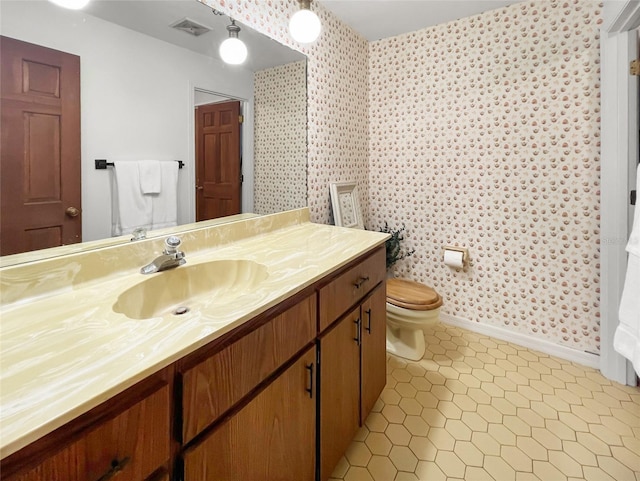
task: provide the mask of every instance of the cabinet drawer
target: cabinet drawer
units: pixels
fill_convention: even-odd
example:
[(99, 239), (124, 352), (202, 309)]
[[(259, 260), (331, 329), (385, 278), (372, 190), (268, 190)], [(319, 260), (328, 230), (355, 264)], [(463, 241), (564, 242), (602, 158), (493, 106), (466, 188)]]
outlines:
[(315, 411), (316, 403), (314, 369), (317, 351), (312, 347), (281, 375), (277, 378), (237, 413), (194, 446), (184, 453), (184, 481), (214, 480), (219, 481), (310, 481), (314, 480), (315, 458)]
[(183, 443), (189, 441), (264, 380), (278, 368), (314, 339), (316, 330), (316, 295), (314, 294), (194, 367), (185, 371), (182, 376), (183, 392), (182, 404), (183, 408)]
[(342, 315), (348, 309), (363, 298), (369, 291), (385, 278), (386, 272), (386, 256), (384, 246), (364, 261), (350, 269), (319, 290), (320, 305), (319, 330), (321, 332)]
[(165, 384), (154, 393), (130, 407), (115, 417), (91, 429), (88, 433), (56, 453), (50, 456), (31, 470), (14, 475), (7, 481), (90, 481), (107, 479), (110, 473), (119, 481), (142, 481), (170, 459), (170, 440), (169, 387)]

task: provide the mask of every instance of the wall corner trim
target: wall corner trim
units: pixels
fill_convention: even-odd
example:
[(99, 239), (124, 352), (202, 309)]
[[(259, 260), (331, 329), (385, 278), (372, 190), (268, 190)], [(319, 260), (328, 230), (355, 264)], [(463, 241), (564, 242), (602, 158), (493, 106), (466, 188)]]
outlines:
[(605, 16), (605, 20), (602, 28), (609, 36), (630, 30), (636, 27), (640, 19), (640, 1), (636, 0), (607, 0), (604, 2), (606, 7)]

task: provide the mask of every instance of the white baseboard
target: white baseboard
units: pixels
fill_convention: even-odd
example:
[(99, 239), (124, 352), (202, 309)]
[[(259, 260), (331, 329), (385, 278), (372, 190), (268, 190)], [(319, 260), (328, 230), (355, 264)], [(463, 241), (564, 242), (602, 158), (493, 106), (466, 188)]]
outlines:
[(508, 330), (504, 328), (475, 322), (447, 314), (441, 313), (439, 318), (443, 323), (462, 328), (481, 334), (489, 336), (535, 350), (586, 366), (599, 369), (599, 355), (577, 350), (572, 348), (541, 339), (536, 339), (530, 336)]

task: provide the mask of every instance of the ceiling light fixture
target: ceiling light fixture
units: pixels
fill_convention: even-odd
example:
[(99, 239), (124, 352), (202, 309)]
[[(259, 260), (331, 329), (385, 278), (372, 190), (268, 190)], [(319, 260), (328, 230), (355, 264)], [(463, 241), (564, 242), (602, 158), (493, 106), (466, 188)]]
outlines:
[(226, 27), (229, 33), (229, 37), (222, 42), (219, 48), (219, 53), (223, 61), (229, 64), (236, 65), (240, 65), (246, 60), (248, 52), (245, 44), (238, 37), (241, 28), (235, 24), (235, 20), (231, 19), (231, 24)]
[(309, 9), (312, 0), (299, 0), (300, 6), (300, 10), (295, 13), (290, 19), (289, 28), (292, 38), (298, 42), (304, 44), (309, 44), (313, 42), (319, 37), (321, 30), (321, 23), (317, 15)]
[(51, 2), (61, 7), (75, 10), (84, 8), (88, 4), (90, 0), (48, 0)]

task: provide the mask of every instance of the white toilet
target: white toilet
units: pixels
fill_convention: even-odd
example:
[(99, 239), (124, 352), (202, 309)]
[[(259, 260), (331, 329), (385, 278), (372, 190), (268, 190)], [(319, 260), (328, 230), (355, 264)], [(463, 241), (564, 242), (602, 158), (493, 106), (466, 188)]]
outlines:
[(386, 308), (387, 314), (387, 334), (386, 347), (387, 351), (395, 355), (414, 361), (422, 359), (426, 349), (423, 329), (439, 322), (439, 315), (442, 299), (436, 291), (426, 285), (406, 279), (389, 279), (386, 284), (387, 290)]

